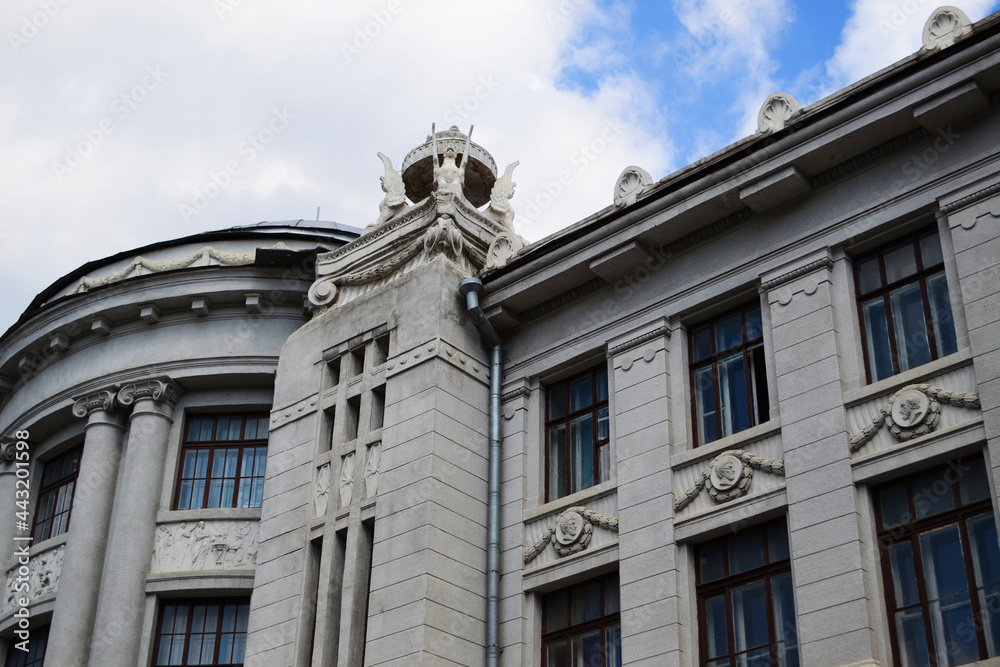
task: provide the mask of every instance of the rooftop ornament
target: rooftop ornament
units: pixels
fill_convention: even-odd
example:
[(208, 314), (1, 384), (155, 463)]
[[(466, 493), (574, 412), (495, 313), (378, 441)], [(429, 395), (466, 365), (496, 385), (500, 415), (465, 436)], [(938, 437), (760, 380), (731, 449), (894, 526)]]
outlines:
[(951, 6), (943, 6), (936, 9), (930, 16), (923, 29), (923, 50), (930, 52), (946, 48), (950, 46), (972, 32), (972, 23), (970, 19), (961, 9)]
[(758, 132), (765, 134), (783, 129), (791, 117), (801, 109), (800, 103), (787, 93), (775, 92), (769, 96), (761, 107), (758, 114)]

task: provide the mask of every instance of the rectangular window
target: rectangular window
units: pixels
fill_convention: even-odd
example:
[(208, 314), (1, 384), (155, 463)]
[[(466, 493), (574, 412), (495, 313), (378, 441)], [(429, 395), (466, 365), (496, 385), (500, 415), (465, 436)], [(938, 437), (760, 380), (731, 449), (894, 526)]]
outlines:
[(744, 530), (734, 535), (702, 545), (698, 550), (698, 571), (697, 584), (700, 665), (707, 667), (765, 666), (798, 667), (797, 631), (786, 524), (784, 520)]
[(961, 459), (875, 489), (875, 510), (894, 659), (896, 666), (929, 665), (935, 667), (967, 664), (1000, 654), (1000, 551), (984, 461), (980, 457)]
[(872, 383), (953, 353), (958, 349), (939, 236), (935, 227), (920, 232), (859, 257), (855, 264), (855, 274), (867, 373)]
[(753, 303), (690, 329), (690, 378), (693, 401), (694, 431), (697, 444), (702, 445), (744, 430), (769, 420), (769, 408), (760, 303)]
[(21, 641), (15, 637), (9, 640), (6, 667), (43, 667), (46, 649), (49, 626), (45, 626), (31, 630), (27, 651), (23, 651), (15, 647), (15, 643)]
[(171, 665), (216, 665), (230, 667), (239, 667), (243, 665), (245, 652), (249, 606), (248, 600), (168, 602), (162, 603), (158, 623), (154, 663), (156, 667)]
[(586, 582), (573, 587), (545, 595), (543, 601), (543, 648), (542, 661), (543, 667), (575, 667), (579, 665), (590, 667), (618, 667), (622, 666), (619, 591), (619, 576), (615, 574), (599, 579)]
[(607, 368), (604, 363), (582, 375), (548, 387), (546, 397), (547, 469), (546, 483), (548, 500), (554, 500), (610, 479), (610, 423)]
[(226, 508), (261, 507), (267, 447), (268, 418), (265, 414), (220, 416), (200, 415), (189, 416), (185, 433), (175, 509)]
[(82, 451), (82, 444), (48, 462), (44, 466), (39, 492), (32, 535), (35, 543), (60, 535), (68, 531), (72, 505)]

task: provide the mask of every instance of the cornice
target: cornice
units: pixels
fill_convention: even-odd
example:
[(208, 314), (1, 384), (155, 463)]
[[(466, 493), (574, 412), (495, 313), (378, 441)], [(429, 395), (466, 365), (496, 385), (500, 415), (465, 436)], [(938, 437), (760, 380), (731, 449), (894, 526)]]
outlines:
[(782, 285), (822, 268), (823, 269), (832, 270), (833, 266), (833, 261), (829, 258), (824, 257), (792, 270), (775, 278), (765, 282), (761, 286), (762, 291), (768, 291)]
[(612, 358), (624, 352), (639, 346), (655, 338), (662, 336), (670, 337), (671, 333), (670, 329), (665, 325), (618, 345), (607, 349), (607, 358)]

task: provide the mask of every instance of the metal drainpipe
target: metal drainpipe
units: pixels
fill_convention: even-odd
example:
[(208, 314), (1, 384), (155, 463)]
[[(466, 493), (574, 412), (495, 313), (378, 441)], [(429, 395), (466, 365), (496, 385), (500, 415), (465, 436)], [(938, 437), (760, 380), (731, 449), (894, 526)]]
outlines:
[(469, 278), (460, 283), (459, 290), (466, 300), (467, 309), (481, 335), (491, 346), (490, 398), (488, 414), (489, 424), (488, 485), (487, 550), (487, 618), (486, 639), (487, 667), (498, 667), (501, 649), (499, 643), (499, 606), (500, 552), (499, 538), (500, 526), (500, 473), (501, 451), (500, 420), (500, 400), (502, 365), (502, 342), (480, 307), (479, 294), (484, 286), (479, 278)]

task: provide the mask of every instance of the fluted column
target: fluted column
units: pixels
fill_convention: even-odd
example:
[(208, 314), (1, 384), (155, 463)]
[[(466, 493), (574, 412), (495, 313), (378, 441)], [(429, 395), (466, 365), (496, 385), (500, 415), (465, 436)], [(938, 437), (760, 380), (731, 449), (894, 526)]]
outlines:
[(100, 590), (124, 430), (124, 417), (115, 407), (117, 388), (113, 387), (77, 398), (73, 408), (74, 416), (87, 419), (86, 433), (73, 502), (72, 514), (46, 657), (51, 664), (69, 666), (86, 665)]
[(117, 403), (125, 409), (131, 408), (130, 428), (120, 475), (119, 491), (114, 503), (113, 518), (91, 648), (89, 665), (137, 665), (146, 595), (145, 589), (155, 537), (156, 517), (162, 487), (169, 432), (179, 389), (167, 378), (141, 381), (123, 386), (117, 395)]

